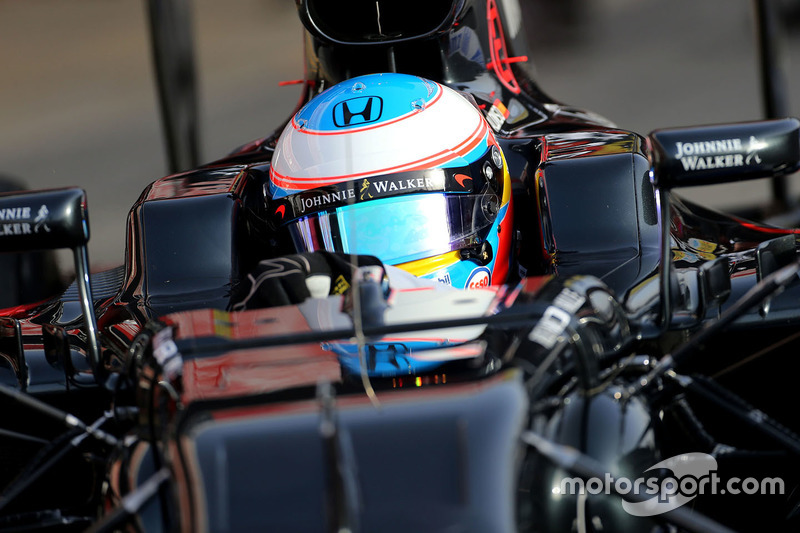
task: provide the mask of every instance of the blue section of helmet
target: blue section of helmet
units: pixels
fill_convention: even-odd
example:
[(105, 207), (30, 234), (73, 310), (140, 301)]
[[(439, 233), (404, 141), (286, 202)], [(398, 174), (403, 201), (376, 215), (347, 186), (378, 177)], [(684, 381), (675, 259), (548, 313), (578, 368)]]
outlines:
[[(371, 377), (385, 377), (405, 376), (430, 372), (441, 366), (444, 361), (421, 361), (414, 358), (413, 354), (417, 352), (454, 345), (458, 343), (443, 341), (433, 341), (405, 340), (400, 339), (393, 341), (370, 343), (364, 347), (367, 357), (367, 374)], [(354, 343), (338, 342), (336, 343), (324, 343), (323, 348), (336, 353), (344, 374), (358, 376), (361, 372), (361, 367), (358, 351), (358, 345)]]
[(295, 190), (291, 190), (280, 187), (274, 184), (274, 182), (270, 179), (268, 186), (269, 197), (275, 199), (279, 199), (298, 192)]
[(336, 85), (325, 91), (306, 104), (293, 118), (295, 125), (311, 131), (322, 132), (343, 132), (349, 129), (380, 124), (395, 120), (423, 108), (434, 99), (441, 88), (434, 83), (415, 76), (392, 73), (383, 73), (356, 77)]

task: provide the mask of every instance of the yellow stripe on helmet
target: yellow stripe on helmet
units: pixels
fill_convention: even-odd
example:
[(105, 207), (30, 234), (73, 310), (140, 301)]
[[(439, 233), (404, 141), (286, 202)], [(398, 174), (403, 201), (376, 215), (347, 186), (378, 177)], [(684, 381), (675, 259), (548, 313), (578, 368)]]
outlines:
[(439, 270), (455, 264), (461, 260), (460, 251), (456, 250), (439, 255), (395, 265), (397, 267), (408, 272), (413, 275), (418, 277), (435, 272)]

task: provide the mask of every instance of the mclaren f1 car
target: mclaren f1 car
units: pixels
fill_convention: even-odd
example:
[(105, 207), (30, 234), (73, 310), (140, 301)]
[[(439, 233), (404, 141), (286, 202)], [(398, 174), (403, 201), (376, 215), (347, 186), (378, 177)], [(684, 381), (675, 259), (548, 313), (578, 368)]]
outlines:
[[(682, 198), (680, 188), (789, 175), (800, 168), (800, 121), (794, 118), (657, 130), (646, 135), (618, 128), (601, 116), (557, 102), (541, 91), (525, 66), (525, 51), (510, 2), (478, 0), (426, 3), (360, 2), (346, 13), (333, 1), (296, 0), (306, 42), (306, 75), (297, 112), (272, 134), (234, 150), (226, 157), (157, 179), (147, 186), (128, 214), (125, 264), (98, 273), (88, 265), (89, 205), (79, 187), (0, 195), (0, 249), (11, 253), (71, 248), (77, 279), (53, 295), (24, 294), (26, 301), (0, 312), (0, 529), (11, 531), (697, 531), (796, 530), (800, 522), (800, 424), (796, 415), (800, 308), (796, 230), (713, 210)], [(393, 141), (372, 142), (378, 134), (441, 111), (452, 121)], [(181, 71), (180, 57), (167, 41), (160, 64), (167, 96), (181, 95), (168, 76)], [(446, 236), (445, 249), (414, 248), (431, 229)], [(454, 146), (433, 155), (423, 153), (455, 138)], [(433, 218), (434, 206), (445, 206), (447, 218)]]

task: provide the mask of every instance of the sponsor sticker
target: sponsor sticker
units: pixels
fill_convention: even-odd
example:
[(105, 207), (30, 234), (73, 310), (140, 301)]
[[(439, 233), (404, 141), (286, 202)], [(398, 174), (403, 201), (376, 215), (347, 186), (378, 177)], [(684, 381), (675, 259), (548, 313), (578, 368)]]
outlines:
[(403, 172), (387, 175), (367, 177), (349, 182), (334, 184), (304, 191), (276, 200), (272, 215), (276, 222), (280, 223), (313, 213), (375, 199), (392, 197), (415, 193), (438, 192), (472, 192), (474, 187), (469, 167), (459, 167), (451, 169), (430, 169), (425, 171)]
[(333, 288), (330, 293), (336, 295), (344, 294), (350, 287), (350, 283), (345, 279), (343, 275), (340, 275), (335, 279)]
[(470, 274), (465, 285), (465, 289), (481, 289), (489, 287), (491, 284), (491, 271), (486, 267), (482, 266), (474, 269)]
[(435, 273), (436, 279), (438, 282), (443, 284), (452, 286), (452, 281), (451, 276), (449, 272), (445, 270)]
[(542, 317), (528, 336), (529, 340), (537, 343), (546, 348), (550, 349), (554, 347), (559, 338), (564, 332), (570, 321), (572, 316), (585, 303), (585, 298), (578, 293), (566, 287), (561, 290), (561, 291), (546, 310)]
[(487, 113), (486, 120), (495, 131), (500, 131), (503, 125), (510, 114), (508, 110), (505, 106), (499, 99), (495, 99), (492, 106)]
[(383, 101), (381, 97), (375, 96), (362, 96), (349, 99), (339, 103), (333, 108), (333, 121), (335, 126), (341, 128), (372, 123), (378, 121), (382, 115), (383, 105)]
[(36, 212), (29, 206), (6, 208), (0, 209), (0, 236), (24, 235), (38, 233), (41, 231), (50, 232), (51, 230), (47, 223), (49, 211), (46, 205), (42, 205)]
[(686, 142), (677, 142), (675, 156), (681, 163), (685, 171), (693, 171), (724, 168), (733, 168), (762, 163), (759, 151), (767, 147), (767, 144), (751, 135), (748, 141), (739, 138), (721, 139), (708, 141)]

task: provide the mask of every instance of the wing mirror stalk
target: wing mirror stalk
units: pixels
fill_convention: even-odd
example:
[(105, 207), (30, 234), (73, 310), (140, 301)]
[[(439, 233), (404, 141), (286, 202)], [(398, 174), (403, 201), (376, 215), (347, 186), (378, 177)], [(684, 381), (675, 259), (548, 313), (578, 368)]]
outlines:
[(97, 323), (89, 279), (88, 241), (89, 235), (88, 215), (85, 191), (79, 188), (66, 188), (49, 190), (16, 192), (0, 195), (0, 252), (23, 252), (39, 250), (70, 248), (73, 253), (80, 304), (84, 317), (87, 339), (87, 354), (96, 382), (102, 385), (105, 375), (102, 365), (100, 344)]
[(774, 120), (695, 127), (656, 130), (648, 135), (648, 143), (650, 163), (650, 180), (654, 186), (661, 227), (660, 264), (661, 325), (664, 330), (668, 328), (672, 314), (670, 283), (672, 256), (670, 238), (670, 204), (669, 191), (674, 188), (718, 184), (754, 179), (783, 176), (797, 171), (800, 166), (800, 122), (796, 117)]

